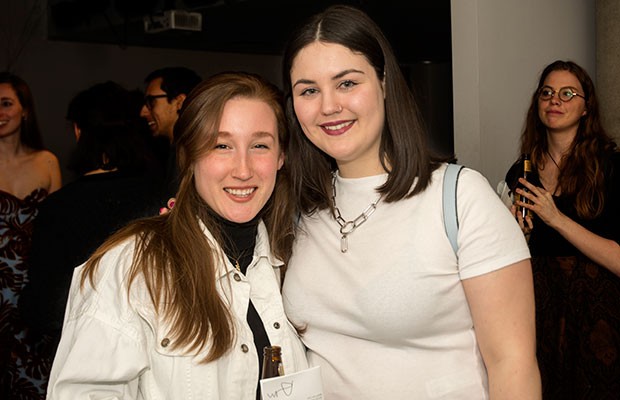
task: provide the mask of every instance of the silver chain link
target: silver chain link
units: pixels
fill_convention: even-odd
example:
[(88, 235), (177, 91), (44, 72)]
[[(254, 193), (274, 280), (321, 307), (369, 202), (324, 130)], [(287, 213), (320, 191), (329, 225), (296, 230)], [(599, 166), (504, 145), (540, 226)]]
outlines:
[(339, 233), (342, 235), (341, 240), (341, 252), (345, 254), (348, 250), (348, 243), (347, 236), (351, 233), (358, 227), (368, 220), (368, 218), (375, 212), (378, 202), (382, 199), (382, 194), (372, 203), (357, 217), (353, 220), (347, 221), (342, 217), (341, 213), (336, 204), (336, 188), (335, 184), (336, 180), (336, 174), (333, 172), (332, 185), (332, 200), (335, 213), (335, 218), (340, 227)]

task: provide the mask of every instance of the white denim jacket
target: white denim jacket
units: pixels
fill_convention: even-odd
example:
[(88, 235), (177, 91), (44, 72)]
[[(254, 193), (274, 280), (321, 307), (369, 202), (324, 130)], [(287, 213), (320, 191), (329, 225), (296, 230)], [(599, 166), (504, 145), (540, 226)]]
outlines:
[[(282, 355), (285, 372), (290, 373), (307, 368), (304, 348), (292, 326), (285, 317), (280, 290), (280, 262), (271, 255), (266, 228), (260, 222), (253, 259), (245, 276), (236, 270), (227, 259), (218, 265), (219, 273), (217, 288), (220, 295), (231, 307), (235, 321), (237, 337), (231, 350), (218, 360), (206, 364), (198, 362), (206, 353), (206, 349), (194, 356), (188, 354), (182, 349), (172, 349), (168, 322), (157, 316), (142, 280), (134, 280), (128, 302), (126, 276), (133, 256), (134, 241), (130, 240), (109, 251), (102, 259), (96, 275), (96, 290), (88, 283), (80, 289), (81, 265), (74, 273), (61, 339), (53, 365), (46, 399), (88, 400), (107, 399), (189, 400), (193, 399), (254, 400), (259, 373), (257, 356), (252, 332), (246, 320), (248, 304), (251, 299), (263, 322), (271, 343), (282, 347)], [(206, 236), (213, 242), (211, 234), (204, 228)]]

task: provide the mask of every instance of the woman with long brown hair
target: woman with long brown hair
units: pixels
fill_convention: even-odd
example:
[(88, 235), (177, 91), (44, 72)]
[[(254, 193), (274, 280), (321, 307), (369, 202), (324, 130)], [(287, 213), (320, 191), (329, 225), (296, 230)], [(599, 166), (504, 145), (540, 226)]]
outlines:
[(44, 398), (44, 377), (50, 371), (50, 358), (38, 355), (38, 349), (46, 347), (46, 343), (34, 338), (28, 333), (18, 310), (18, 302), (28, 278), (33, 225), (39, 211), (39, 207), (49, 194), (59, 189), (62, 185), (61, 173), (57, 157), (44, 147), (41, 133), (37, 122), (33, 93), (25, 80), (11, 72), (0, 72), (0, 399), (28, 392), (33, 398)]
[(284, 162), (287, 132), (280, 91), (261, 77), (244, 73), (222, 73), (207, 79), (191, 92), (175, 127), (181, 180), (174, 206), (168, 213), (132, 223), (109, 239), (74, 275), (61, 341), (54, 363), (49, 389), (49, 399), (88, 398), (96, 394), (107, 398), (144, 399), (158, 398), (247, 399), (258, 397), (257, 390), (262, 349), (269, 344), (282, 346), (283, 363), (290, 373), (306, 366), (304, 353), (295, 331), (285, 318), (280, 291), (281, 275), (290, 256), (293, 237), (292, 206)]
[[(535, 283), (538, 355), (545, 399), (616, 399), (620, 391), (620, 155), (615, 143), (601, 125), (594, 84), (585, 70), (574, 62), (559, 60), (546, 66), (542, 72), (528, 111), (520, 149), (521, 154), (529, 154), (539, 182), (518, 180), (526, 189), (513, 187), (516, 193), (530, 200), (530, 205), (518, 200), (512, 208), (514, 214), (517, 205), (531, 210), (533, 215), (522, 218), (521, 213), (515, 213), (523, 230), (529, 235)], [(515, 182), (516, 166), (506, 175), (506, 182)]]

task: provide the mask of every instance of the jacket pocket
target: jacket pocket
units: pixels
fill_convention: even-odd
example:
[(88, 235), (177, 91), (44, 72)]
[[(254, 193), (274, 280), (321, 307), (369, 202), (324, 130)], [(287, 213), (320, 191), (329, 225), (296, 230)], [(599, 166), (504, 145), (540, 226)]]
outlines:
[(136, 307), (138, 313), (145, 323), (147, 324), (151, 331), (154, 351), (159, 354), (164, 356), (179, 357), (193, 357), (197, 356), (196, 350), (190, 351), (190, 345), (176, 345), (175, 341), (178, 340), (173, 337), (172, 332), (173, 328), (172, 324), (154, 311), (152, 304), (140, 305)]

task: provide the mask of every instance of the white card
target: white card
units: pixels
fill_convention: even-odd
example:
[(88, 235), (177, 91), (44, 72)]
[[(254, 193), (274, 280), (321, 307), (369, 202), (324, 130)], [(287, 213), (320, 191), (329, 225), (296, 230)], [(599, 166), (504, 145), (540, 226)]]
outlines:
[(282, 376), (260, 380), (262, 400), (275, 400), (279, 399), (292, 400), (322, 400), (323, 396), (321, 376), (319, 366), (314, 367), (294, 373)]

